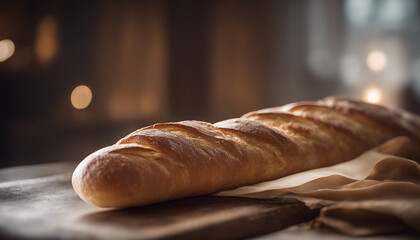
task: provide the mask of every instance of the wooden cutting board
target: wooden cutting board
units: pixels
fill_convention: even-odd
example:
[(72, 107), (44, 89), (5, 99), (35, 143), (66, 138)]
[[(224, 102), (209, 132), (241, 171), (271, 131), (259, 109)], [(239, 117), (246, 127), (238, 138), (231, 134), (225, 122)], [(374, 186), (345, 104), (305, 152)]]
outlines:
[(77, 163), (56, 163), (23, 167), (12, 168), (0, 170), (0, 238), (75, 239), (217, 239), (235, 239), (261, 235), (312, 219), (319, 213), (315, 210), (310, 210), (301, 203), (282, 200), (263, 200), (240, 198), (208, 196), (183, 199), (142, 207), (122, 209), (103, 209), (92, 206), (82, 201), (74, 192), (71, 185), (71, 174)]

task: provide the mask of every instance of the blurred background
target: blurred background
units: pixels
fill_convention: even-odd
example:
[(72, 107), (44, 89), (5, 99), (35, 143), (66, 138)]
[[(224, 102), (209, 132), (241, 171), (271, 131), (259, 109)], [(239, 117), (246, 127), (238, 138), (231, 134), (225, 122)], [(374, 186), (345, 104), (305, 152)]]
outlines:
[(0, 1), (0, 60), (1, 152), (0, 167), (61, 161), (80, 161), (91, 152), (113, 143), (134, 130), (154, 123), (190, 119), (212, 122), (239, 116), (249, 111), (304, 100), (315, 100), (331, 95), (343, 95), (393, 107), (402, 107), (416, 113), (420, 112), (420, 1), (410, 0), (392, 0), (230, 1), (180, 1), (174, 0), (140, 1), (15, 1)]

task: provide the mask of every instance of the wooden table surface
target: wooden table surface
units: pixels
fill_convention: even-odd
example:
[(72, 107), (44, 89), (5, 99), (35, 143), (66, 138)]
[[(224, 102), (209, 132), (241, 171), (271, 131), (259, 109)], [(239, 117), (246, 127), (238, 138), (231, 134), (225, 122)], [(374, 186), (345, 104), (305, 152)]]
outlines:
[(72, 188), (70, 178), (77, 163), (59, 163), (0, 169), (0, 238), (69, 239), (214, 239), (235, 239), (256, 236), (278, 230), (292, 225), (311, 220), (319, 213), (315, 210), (310, 210), (301, 203), (281, 200), (263, 200), (209, 196), (183, 199), (142, 207), (122, 209), (103, 209), (92, 206), (82, 201), (75, 193)]

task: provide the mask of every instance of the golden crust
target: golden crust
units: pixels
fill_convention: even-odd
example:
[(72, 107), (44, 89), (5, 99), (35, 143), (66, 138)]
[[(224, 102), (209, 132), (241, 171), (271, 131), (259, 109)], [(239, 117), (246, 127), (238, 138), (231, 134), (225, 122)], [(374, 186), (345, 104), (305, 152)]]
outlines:
[(136, 131), (122, 139), (116, 144), (93, 153), (80, 163), (73, 174), (72, 183), (77, 194), (85, 201), (100, 207), (123, 207), (143, 205), (182, 197), (202, 195), (277, 178), (294, 173), (333, 164), (351, 159), (393, 137), (402, 135), (410, 137), (415, 145), (420, 142), (420, 122), (418, 116), (398, 110), (391, 110), (378, 106), (347, 99), (330, 97), (316, 102), (303, 102), (249, 113), (239, 118), (231, 119), (213, 124), (196, 121), (156, 124)]

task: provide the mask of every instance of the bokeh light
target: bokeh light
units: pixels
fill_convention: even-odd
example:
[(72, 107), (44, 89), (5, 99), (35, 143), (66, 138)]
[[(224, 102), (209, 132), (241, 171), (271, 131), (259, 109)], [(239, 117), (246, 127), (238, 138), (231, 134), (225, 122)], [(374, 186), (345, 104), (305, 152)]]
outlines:
[(368, 54), (366, 61), (368, 68), (373, 71), (379, 71), (384, 70), (387, 64), (387, 57), (384, 52), (380, 51), (373, 51)]
[(381, 102), (382, 98), (382, 92), (379, 88), (375, 87), (370, 87), (365, 90), (363, 98), (366, 102), (374, 104), (377, 104)]
[(48, 63), (56, 56), (58, 48), (58, 24), (56, 18), (52, 16), (47, 15), (39, 22), (36, 35), (35, 44), (35, 52), (36, 56), (40, 62), (44, 64)]
[(13, 55), (15, 51), (15, 47), (14, 43), (10, 40), (9, 39), (5, 39), (0, 41), (0, 62), (2, 62), (8, 59)]
[(80, 85), (73, 90), (71, 94), (71, 102), (74, 108), (79, 109), (83, 109), (87, 107), (88, 107), (92, 100), (92, 93), (88, 86), (82, 85)]

